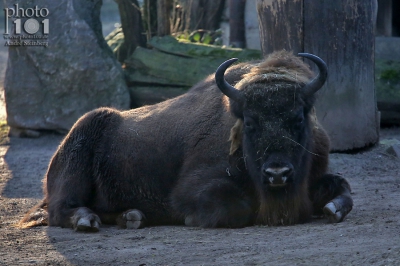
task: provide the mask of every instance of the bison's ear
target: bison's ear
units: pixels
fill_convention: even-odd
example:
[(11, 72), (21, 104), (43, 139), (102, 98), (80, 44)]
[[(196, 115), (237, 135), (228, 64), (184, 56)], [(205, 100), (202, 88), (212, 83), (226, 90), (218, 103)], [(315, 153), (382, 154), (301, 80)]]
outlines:
[(231, 128), (229, 141), (231, 141), (230, 151), (229, 155), (233, 155), (240, 147), (242, 142), (243, 128), (243, 120), (238, 118), (234, 126)]
[(232, 114), (236, 117), (242, 120), (244, 119), (243, 112), (243, 104), (242, 102), (238, 102), (231, 99), (229, 99), (230, 104), (229, 105), (229, 109)]

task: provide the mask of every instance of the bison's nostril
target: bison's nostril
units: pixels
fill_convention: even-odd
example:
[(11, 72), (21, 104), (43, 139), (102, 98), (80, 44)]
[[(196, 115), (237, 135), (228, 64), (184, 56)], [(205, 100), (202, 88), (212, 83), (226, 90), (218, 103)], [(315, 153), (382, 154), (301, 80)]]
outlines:
[(282, 175), (285, 177), (287, 177), (291, 175), (293, 171), (293, 169), (288, 167), (287, 171), (285, 171)]
[(275, 178), (280, 178), (289, 176), (292, 173), (292, 169), (288, 167), (282, 167), (280, 168), (268, 168), (264, 169), (264, 174), (267, 176)]

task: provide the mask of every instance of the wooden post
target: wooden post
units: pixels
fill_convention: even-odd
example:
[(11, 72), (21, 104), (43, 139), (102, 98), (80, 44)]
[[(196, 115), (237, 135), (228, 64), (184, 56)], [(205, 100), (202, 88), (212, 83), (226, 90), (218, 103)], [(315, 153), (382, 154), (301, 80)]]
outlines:
[[(335, 1), (327, 0), (299, 0), (295, 1), (283, 0), (258, 0), (258, 10), (262, 48), (263, 53), (267, 54), (276, 50), (285, 49), (295, 53), (302, 52), (312, 53), (324, 59), (328, 66), (328, 80), (319, 93), (316, 106), (319, 120), (329, 134), (332, 144), (332, 150), (342, 151), (365, 147), (377, 142), (379, 138), (379, 122), (374, 87), (374, 19), (376, 8), (376, 1), (340, 0)], [(314, 68), (313, 64), (309, 64)]]

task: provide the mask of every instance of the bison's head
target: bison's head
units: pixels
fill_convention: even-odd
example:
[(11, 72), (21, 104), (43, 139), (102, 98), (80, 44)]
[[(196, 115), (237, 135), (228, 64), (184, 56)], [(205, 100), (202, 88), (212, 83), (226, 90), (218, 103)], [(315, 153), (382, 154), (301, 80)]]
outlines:
[(307, 58), (314, 62), (319, 67), (319, 73), (313, 80), (311, 71), (301, 59), (286, 52), (279, 52), (271, 55), (266, 61), (253, 65), (243, 65), (243, 67), (251, 68), (234, 87), (227, 83), (224, 77), (225, 70), (237, 59), (231, 59), (223, 63), (216, 72), (215, 77), (217, 85), (224, 94), (230, 98), (230, 105), (231, 111), (238, 119), (242, 136), (241, 144), (246, 165), (248, 171), (256, 183), (267, 189), (277, 189), (287, 187), (288, 185), (302, 182), (308, 170), (313, 147), (312, 129), (313, 123), (313, 106), (315, 99), (315, 94), (323, 85), (327, 76), (327, 68), (325, 62), (317, 56), (304, 53), (298, 55)]

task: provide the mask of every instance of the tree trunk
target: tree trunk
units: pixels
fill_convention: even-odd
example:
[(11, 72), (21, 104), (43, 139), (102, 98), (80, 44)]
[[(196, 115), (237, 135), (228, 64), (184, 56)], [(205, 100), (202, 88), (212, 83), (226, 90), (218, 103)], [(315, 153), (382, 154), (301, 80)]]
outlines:
[[(258, 0), (258, 10), (262, 48), (264, 55), (276, 50), (285, 49), (295, 53), (302, 52), (312, 53), (322, 58), (328, 64), (328, 80), (319, 93), (319, 98), (316, 104), (318, 118), (330, 136), (333, 150), (348, 150), (356, 148), (361, 148), (376, 143), (379, 138), (379, 123), (374, 86), (374, 19), (376, 11), (376, 1), (342, 0), (333, 1), (329, 0), (301, 0), (297, 1), (279, 0)], [(314, 69), (314, 65), (310, 64)]]
[(246, 3), (246, 0), (229, 0), (229, 23), (230, 27), (229, 42), (233, 47), (244, 48), (245, 46), (245, 32), (244, 11)]
[(190, 30), (202, 29), (207, 30), (215, 30), (219, 28), (219, 23), (221, 20), (224, 5), (226, 0), (186, 0), (187, 4), (186, 8), (190, 8)]
[(152, 36), (156, 35), (157, 31), (157, 0), (144, 0), (143, 5), (143, 18), (146, 31), (147, 35), (147, 41), (149, 41), (152, 37)]
[(170, 0), (158, 0), (157, 3), (157, 36), (161, 36), (170, 35), (170, 16), (171, 12), (172, 4)]
[(118, 52), (117, 57), (118, 61), (123, 62), (127, 58), (133, 53), (137, 46), (146, 47), (146, 38), (142, 20), (141, 15), (140, 8), (137, 0), (116, 0), (121, 18), (122, 29), (124, 34), (124, 42)]

